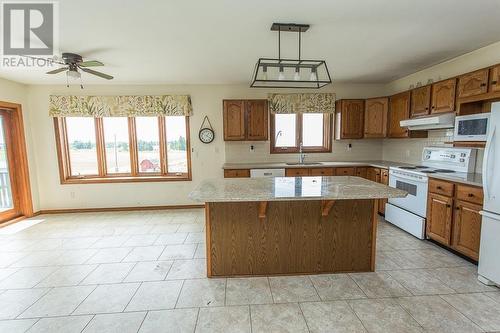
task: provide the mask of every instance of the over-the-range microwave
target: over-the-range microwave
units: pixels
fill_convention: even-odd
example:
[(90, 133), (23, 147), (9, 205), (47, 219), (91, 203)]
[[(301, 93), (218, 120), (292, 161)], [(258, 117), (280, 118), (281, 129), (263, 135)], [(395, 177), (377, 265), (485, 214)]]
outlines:
[(463, 116), (458, 116), (455, 118), (454, 137), (454, 141), (486, 141), (487, 139), (490, 122), (489, 121), (490, 117), (490, 113), (482, 113), (480, 114), (475, 114)]

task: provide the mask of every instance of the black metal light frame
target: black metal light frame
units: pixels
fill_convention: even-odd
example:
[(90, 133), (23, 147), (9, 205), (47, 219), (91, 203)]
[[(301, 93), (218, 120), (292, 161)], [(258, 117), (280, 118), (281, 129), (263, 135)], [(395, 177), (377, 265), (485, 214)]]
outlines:
[[(318, 89), (332, 83), (331, 77), (325, 60), (307, 60), (301, 59), (301, 33), (308, 30), (309, 25), (288, 23), (273, 23), (271, 30), (278, 31), (278, 58), (259, 58), (256, 64), (254, 71), (253, 80), (250, 87), (257, 88), (289, 88), (312, 89)], [(316, 74), (316, 80), (295, 80), (263, 79), (259, 78), (259, 70), (267, 71), (267, 68), (279, 68), (280, 70), (286, 68), (295, 68), (297, 72), (303, 69), (309, 69)], [(288, 32), (298, 32), (298, 59), (285, 59), (281, 58), (281, 31)], [(319, 79), (318, 70), (324, 66), (325, 79)]]

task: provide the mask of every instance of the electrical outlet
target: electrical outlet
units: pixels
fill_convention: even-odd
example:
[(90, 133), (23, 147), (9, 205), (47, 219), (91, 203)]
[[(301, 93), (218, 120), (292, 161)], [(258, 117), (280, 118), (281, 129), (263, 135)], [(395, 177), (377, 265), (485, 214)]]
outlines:
[(254, 145), (250, 145), (249, 150), (250, 148), (250, 152), (254, 152), (255, 150), (255, 146)]
[(353, 144), (349, 143), (346, 148), (346, 150), (350, 152), (352, 149), (352, 145)]

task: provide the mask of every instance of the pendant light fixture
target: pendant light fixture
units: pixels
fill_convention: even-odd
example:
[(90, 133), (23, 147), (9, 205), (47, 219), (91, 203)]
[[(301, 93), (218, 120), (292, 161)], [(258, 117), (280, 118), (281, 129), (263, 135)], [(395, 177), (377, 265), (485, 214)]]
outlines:
[[(278, 31), (278, 58), (259, 58), (256, 64), (253, 76), (253, 80), (250, 86), (257, 88), (305, 88), (318, 89), (332, 83), (327, 65), (324, 60), (305, 60), (301, 58), (301, 35), (309, 29), (309, 25), (303, 24), (285, 23), (274, 23), (271, 27), (271, 31)], [(281, 32), (294, 32), (298, 34), (298, 59), (289, 59), (281, 58)]]

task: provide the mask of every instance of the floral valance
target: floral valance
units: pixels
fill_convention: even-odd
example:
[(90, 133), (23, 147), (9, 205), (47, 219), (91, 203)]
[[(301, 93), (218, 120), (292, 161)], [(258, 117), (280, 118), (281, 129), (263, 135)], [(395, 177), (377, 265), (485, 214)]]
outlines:
[(269, 94), (268, 97), (269, 105), (271, 113), (283, 113), (287, 114), (292, 113), (335, 113), (335, 93), (300, 93), (298, 94)]
[(188, 116), (192, 114), (192, 109), (191, 100), (189, 95), (163, 95), (119, 96), (80, 96), (58, 95), (51, 95), (49, 102), (49, 115), (53, 117), (64, 117), (68, 116), (93, 117), (144, 116)]

